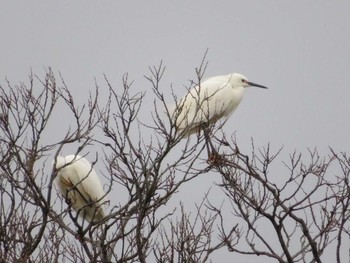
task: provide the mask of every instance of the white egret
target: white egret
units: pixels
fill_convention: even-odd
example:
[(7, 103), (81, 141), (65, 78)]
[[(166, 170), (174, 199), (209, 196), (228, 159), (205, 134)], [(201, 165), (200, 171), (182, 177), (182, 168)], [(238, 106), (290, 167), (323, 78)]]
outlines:
[(243, 98), (244, 88), (251, 86), (267, 89), (267, 87), (248, 81), (246, 77), (241, 74), (234, 73), (226, 75), (212, 77), (204, 81), (190, 90), (186, 96), (180, 100), (172, 116), (176, 128), (179, 132), (183, 131), (185, 132), (184, 136), (186, 137), (200, 130), (204, 126), (212, 124), (225, 117), (227, 119), (237, 107)]
[(61, 193), (66, 200), (80, 216), (89, 222), (98, 222), (104, 218), (104, 207), (107, 201), (105, 193), (98, 177), (91, 164), (84, 158), (78, 155), (70, 155), (66, 156), (57, 156), (56, 163), (57, 174), (55, 181)]

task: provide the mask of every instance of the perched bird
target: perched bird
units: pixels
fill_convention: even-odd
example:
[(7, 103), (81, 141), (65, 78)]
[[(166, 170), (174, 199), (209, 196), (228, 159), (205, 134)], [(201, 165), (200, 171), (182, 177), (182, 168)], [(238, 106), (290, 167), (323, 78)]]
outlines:
[(98, 177), (91, 164), (85, 158), (78, 155), (69, 155), (67, 156), (57, 156), (56, 163), (57, 174), (55, 181), (61, 193), (66, 200), (67, 203), (72, 206), (75, 211), (83, 218), (89, 222), (97, 222), (103, 219), (105, 215), (104, 212), (104, 207), (107, 201), (105, 193)]
[(190, 90), (188, 94), (178, 102), (172, 116), (173, 121), (177, 130), (180, 132), (184, 131), (184, 136), (186, 137), (200, 130), (203, 126), (205, 127), (216, 122), (220, 119), (225, 117), (227, 119), (237, 107), (243, 98), (244, 88), (251, 86), (267, 89), (267, 87), (248, 81), (246, 77), (241, 74), (234, 73), (232, 74), (212, 77), (204, 81)]

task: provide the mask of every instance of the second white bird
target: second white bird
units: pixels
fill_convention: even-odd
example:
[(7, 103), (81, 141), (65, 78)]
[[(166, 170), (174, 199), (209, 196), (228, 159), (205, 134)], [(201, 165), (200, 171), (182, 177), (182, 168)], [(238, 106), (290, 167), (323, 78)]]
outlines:
[(56, 162), (57, 175), (55, 181), (58, 186), (61, 193), (66, 200), (79, 215), (80, 216), (89, 222), (96, 222), (102, 220), (104, 217), (104, 207), (107, 201), (104, 190), (98, 177), (91, 164), (84, 158), (78, 155), (69, 155), (67, 156), (58, 156)]

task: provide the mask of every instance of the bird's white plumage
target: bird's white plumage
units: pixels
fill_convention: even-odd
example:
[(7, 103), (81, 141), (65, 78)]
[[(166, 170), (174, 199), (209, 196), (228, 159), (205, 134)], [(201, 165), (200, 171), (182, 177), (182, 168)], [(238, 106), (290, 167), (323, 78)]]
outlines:
[(84, 158), (78, 155), (69, 155), (67, 156), (58, 156), (56, 162), (57, 175), (55, 181), (61, 193), (66, 200), (81, 217), (90, 222), (96, 222), (102, 220), (104, 217), (104, 207), (107, 201), (104, 190), (98, 177), (91, 164)]
[(237, 73), (213, 77), (206, 80), (189, 91), (189, 93), (182, 99), (178, 103), (172, 115), (173, 121), (178, 131), (186, 130), (185, 136), (188, 136), (200, 130), (203, 124), (210, 124), (214, 123), (223, 117), (228, 118), (238, 106), (242, 99), (245, 88), (251, 85), (265, 88), (265, 87), (249, 82), (245, 76)]

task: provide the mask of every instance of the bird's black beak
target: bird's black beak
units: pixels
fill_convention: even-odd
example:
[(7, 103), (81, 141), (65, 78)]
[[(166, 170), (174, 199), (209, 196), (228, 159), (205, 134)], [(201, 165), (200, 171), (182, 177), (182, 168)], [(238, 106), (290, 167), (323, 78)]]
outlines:
[(254, 83), (249, 81), (246, 81), (247, 84), (251, 86), (260, 87), (258, 88), (268, 89), (268, 88), (259, 84)]

